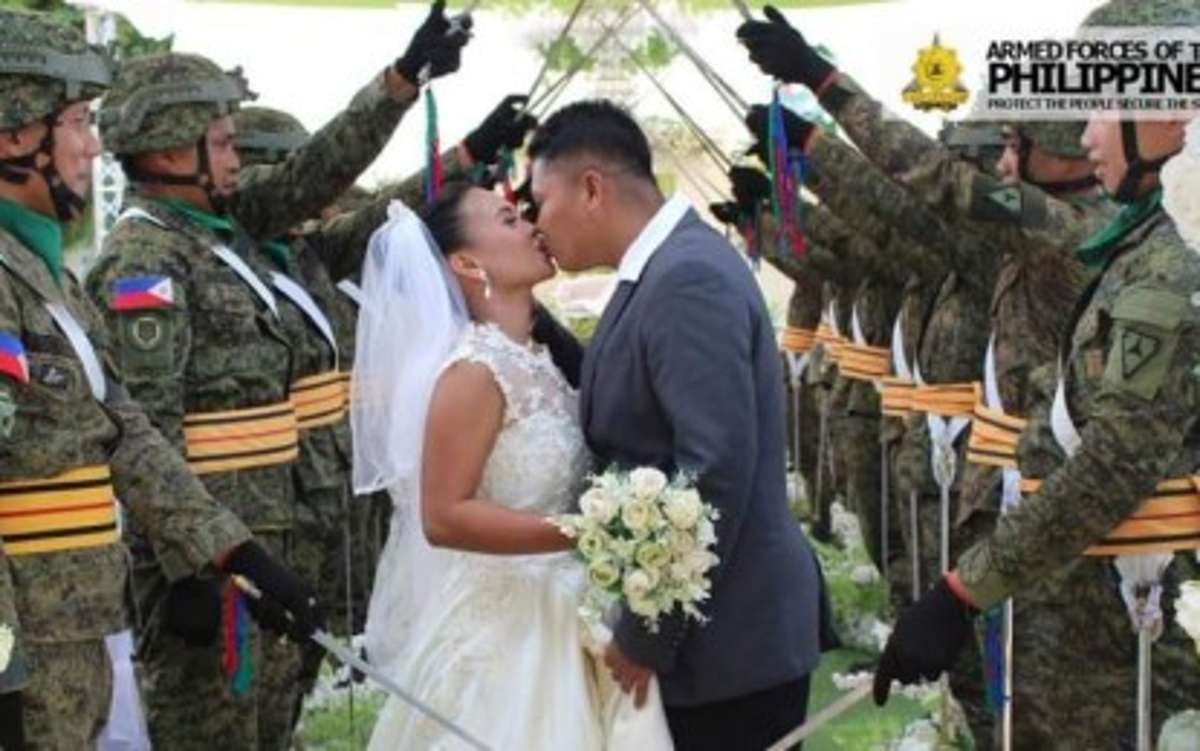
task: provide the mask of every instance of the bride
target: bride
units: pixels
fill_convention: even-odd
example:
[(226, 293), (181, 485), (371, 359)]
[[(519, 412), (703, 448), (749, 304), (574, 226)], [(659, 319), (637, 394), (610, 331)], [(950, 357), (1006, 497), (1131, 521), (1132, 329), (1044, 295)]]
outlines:
[[(599, 659), (607, 635), (586, 632), (576, 615), (586, 575), (570, 553), (572, 545), (546, 517), (572, 509), (591, 464), (577, 416), (576, 396), (543, 347), (532, 342), (533, 286), (556, 273), (538, 232), (498, 195), (478, 188), (452, 186), (425, 214), (424, 222), (399, 203), (391, 205), (388, 222), (373, 235), (365, 265), (353, 389), (354, 475), (359, 492), (387, 488), (394, 504), (393, 520), (368, 611), (367, 651), (373, 663), (417, 697), (493, 749), (670, 749), (671, 743), (656, 686), (641, 710), (618, 688)], [(381, 713), (369, 744), (372, 750), (465, 748), (462, 740), (393, 696)]]

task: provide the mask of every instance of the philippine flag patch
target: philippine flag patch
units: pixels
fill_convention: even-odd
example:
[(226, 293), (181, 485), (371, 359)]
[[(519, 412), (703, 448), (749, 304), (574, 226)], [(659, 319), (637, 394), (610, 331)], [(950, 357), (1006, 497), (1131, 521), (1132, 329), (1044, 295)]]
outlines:
[(150, 309), (169, 307), (174, 303), (173, 282), (169, 276), (141, 276), (116, 280), (113, 285), (113, 292), (111, 300), (111, 309), (118, 311), (124, 311)]
[(29, 368), (25, 349), (20, 339), (6, 332), (0, 332), (0, 374), (8, 375), (20, 383), (24, 384), (29, 382)]

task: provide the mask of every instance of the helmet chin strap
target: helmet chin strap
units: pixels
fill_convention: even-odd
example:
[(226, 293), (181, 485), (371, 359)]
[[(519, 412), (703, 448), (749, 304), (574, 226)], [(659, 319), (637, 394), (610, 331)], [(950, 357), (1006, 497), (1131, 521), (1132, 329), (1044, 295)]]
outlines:
[(1030, 139), (1021, 134), (1018, 152), (1018, 168), (1020, 179), (1043, 190), (1047, 193), (1055, 196), (1078, 192), (1094, 187), (1098, 182), (1094, 175), (1089, 175), (1079, 178), (1058, 181), (1042, 180), (1032, 177), (1029, 166), (1030, 155), (1034, 144)]
[(127, 169), (130, 179), (139, 183), (188, 187), (197, 187), (204, 191), (214, 213), (223, 214), (228, 206), (225, 198), (217, 193), (215, 187), (216, 182), (211, 169), (211, 164), (206, 137), (202, 134), (195, 146), (198, 156), (197, 170), (191, 174), (175, 175), (150, 171), (130, 165)]
[(82, 214), (86, 205), (86, 199), (67, 186), (55, 162), (54, 155), (54, 131), (57, 126), (58, 112), (45, 117), (42, 121), (46, 128), (46, 132), (37, 148), (29, 154), (0, 161), (0, 180), (19, 185), (26, 184), (31, 174), (35, 172), (41, 176), (45, 183), (57, 217), (60, 222), (65, 223), (72, 221)]
[(1157, 173), (1163, 166), (1177, 151), (1152, 160), (1145, 160), (1141, 157), (1137, 139), (1136, 120), (1121, 120), (1122, 145), (1127, 166), (1127, 170), (1112, 198), (1119, 203), (1129, 204), (1137, 201), (1140, 197), (1139, 193), (1142, 180), (1146, 175)]

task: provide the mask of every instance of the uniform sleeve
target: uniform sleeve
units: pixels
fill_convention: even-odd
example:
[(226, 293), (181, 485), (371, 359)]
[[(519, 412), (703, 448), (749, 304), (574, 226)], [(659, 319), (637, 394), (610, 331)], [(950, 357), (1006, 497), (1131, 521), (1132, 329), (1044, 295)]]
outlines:
[(230, 212), (252, 237), (261, 240), (273, 238), (319, 213), (336, 200), (379, 155), (414, 100), (399, 102), (390, 97), (386, 89), (385, 74), (381, 73), (357, 94), (348, 107), (322, 128), (303, 146), (282, 163), (274, 165), (258, 165), (242, 171), (236, 191), (230, 199)]
[[(121, 253), (110, 253), (88, 278), (88, 291), (109, 331), (110, 348), (104, 356), (114, 374), (106, 406), (121, 425), (122, 436), (110, 459), (117, 495), (151, 543), (166, 575), (173, 580), (199, 571), (223, 553), (250, 538), (250, 533), (235, 515), (216, 502), (186, 465), (183, 430), (184, 402), (184, 374), (191, 343), (184, 272), (168, 254), (144, 252), (151, 247), (133, 234), (110, 236), (123, 240)], [(118, 311), (113, 304), (113, 284), (121, 278), (155, 276), (171, 280), (173, 303), (167, 307)]]
[(913, 243), (895, 248), (912, 252), (912, 257), (903, 259), (901, 263), (931, 282), (940, 278), (949, 268), (988, 287), (994, 278), (997, 260), (979, 234), (956, 231), (921, 202), (919, 198), (870, 163), (859, 153), (836, 137), (817, 131), (809, 141), (809, 157), (813, 167), (806, 184), (842, 220), (851, 225), (882, 221), (894, 231), (909, 238)]
[[(366, 206), (352, 212), (345, 213), (323, 223), (313, 230), (304, 233), (309, 248), (316, 253), (335, 282), (360, 273), (369, 238), (387, 219), (387, 207), (395, 199), (416, 210), (424, 204), (424, 171), (420, 171), (402, 181), (384, 189)], [(464, 179), (467, 173), (457, 147), (441, 154), (444, 181), (448, 182)]]
[(904, 184), (913, 194), (948, 220), (969, 223), (980, 229), (996, 232), (995, 244), (1007, 251), (1019, 252), (1029, 246), (1050, 246), (1070, 250), (1085, 238), (1089, 229), (1071, 204), (1053, 197), (1032, 184), (1009, 185), (981, 170), (900, 117), (883, 117), (883, 106), (845, 73), (840, 73), (822, 93), (821, 101), (864, 155), (883, 172)]
[(1178, 292), (1135, 283), (1122, 291), (1112, 307), (1112, 333), (1107, 346), (1103, 371), (1077, 452), (1045, 480), (1040, 491), (1023, 501), (1014, 512), (999, 519), (993, 535), (966, 552), (959, 561), (958, 575), (975, 605), (983, 610), (1075, 559), (1137, 509), (1174, 467), (1184, 464), (1185, 440), (1197, 424), (1197, 364), (1200, 360), (1200, 329), (1187, 296)]

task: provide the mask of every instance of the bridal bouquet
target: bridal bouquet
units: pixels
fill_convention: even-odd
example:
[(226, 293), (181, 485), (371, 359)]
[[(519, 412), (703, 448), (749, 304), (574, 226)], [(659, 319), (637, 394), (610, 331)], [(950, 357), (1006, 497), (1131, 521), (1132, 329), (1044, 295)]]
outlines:
[(656, 468), (640, 468), (627, 472), (613, 470), (591, 477), (591, 487), (580, 497), (580, 514), (559, 515), (554, 520), (563, 533), (576, 540), (576, 555), (586, 564), (589, 585), (580, 613), (588, 623), (598, 623), (609, 606), (620, 600), (653, 631), (657, 630), (659, 618), (678, 607), (688, 617), (702, 623), (705, 619), (697, 605), (709, 597), (711, 585), (707, 573), (720, 560), (711, 550), (716, 541), (714, 522), (719, 517), (716, 509), (703, 501), (690, 478), (683, 474), (672, 480)]

